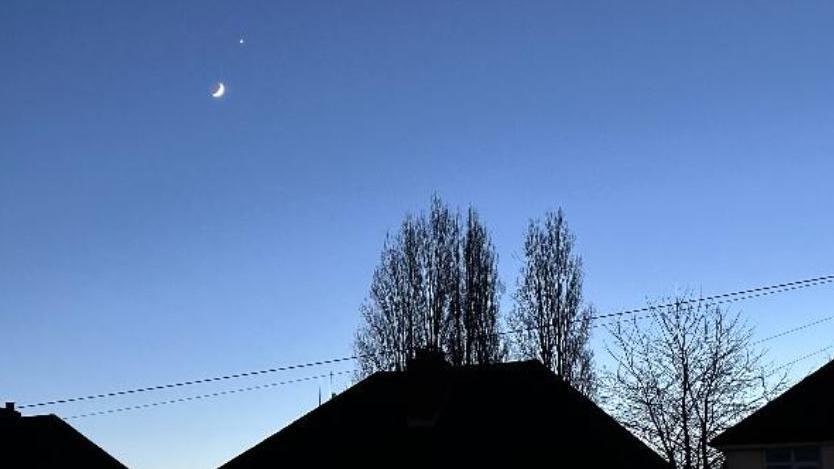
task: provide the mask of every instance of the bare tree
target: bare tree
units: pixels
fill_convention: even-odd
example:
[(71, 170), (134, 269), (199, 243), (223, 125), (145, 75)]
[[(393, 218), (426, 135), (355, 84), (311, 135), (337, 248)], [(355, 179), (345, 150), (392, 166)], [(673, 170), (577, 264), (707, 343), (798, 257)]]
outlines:
[(423, 286), (427, 300), (427, 307), (424, 313), (424, 328), (427, 334), (425, 347), (441, 351), (447, 317), (454, 314), (453, 308), (459, 308), (459, 272), (460, 224), (458, 215), (454, 213), (435, 195), (431, 202), (431, 208), (427, 219), (424, 223), (426, 232), (422, 251), (425, 274), (425, 282)]
[(522, 357), (539, 359), (549, 368), (586, 395), (593, 395), (597, 386), (593, 366), (593, 356), (588, 345), (592, 307), (583, 304), (582, 287), (583, 275), (581, 258), (573, 252), (574, 239), (561, 209), (556, 212), (548, 212), (543, 221), (535, 220), (531, 221), (527, 230), (524, 248), (524, 264), (519, 277), (515, 297), (516, 303), (510, 322), (515, 332), (513, 341), (517, 352)]
[(418, 349), (425, 348), (444, 352), (453, 364), (489, 363), (501, 359), (501, 349), (496, 328), (498, 323), (500, 286), (497, 275), (497, 258), (486, 230), (473, 209), (468, 212), (466, 231), (461, 230), (459, 214), (449, 209), (438, 197), (433, 197), (429, 215), (407, 216), (396, 236), (387, 238), (372, 280), (369, 297), (360, 308), (363, 322), (356, 334), (354, 347), (359, 358), (359, 376), (365, 376), (377, 370), (401, 370)]
[(415, 349), (425, 343), (426, 337), (423, 318), (428, 304), (424, 288), (424, 270), (422, 265), (425, 234), (425, 230), (421, 220), (407, 215), (398, 233), (394, 238), (386, 237), (379, 263), (374, 272), (368, 298), (360, 308), (363, 322), (356, 334), (354, 346), (359, 359), (359, 373), (362, 377), (376, 370), (403, 369)]
[(479, 363), (490, 363), (501, 361), (503, 357), (503, 350), (498, 336), (499, 297), (502, 287), (498, 279), (497, 266), (497, 256), (487, 231), (475, 210), (470, 207), (467, 218), (467, 227), (463, 242), (462, 254), (463, 260), (461, 265), (462, 275), (462, 313), (465, 336), (458, 347), (463, 349), (462, 363), (470, 364)]
[(785, 376), (775, 378), (774, 370), (768, 370), (763, 360), (763, 351), (754, 349), (751, 343), (752, 331), (738, 314), (731, 315), (717, 305), (707, 303), (685, 295), (656, 308), (650, 320), (634, 317), (609, 327), (614, 340), (609, 350), (618, 368), (607, 376), (606, 385), (607, 402), (614, 415), (626, 426), (664, 455), (676, 468), (689, 469), (719, 468), (721, 464), (720, 453), (708, 446), (708, 442), (719, 433), (775, 395), (784, 385)]

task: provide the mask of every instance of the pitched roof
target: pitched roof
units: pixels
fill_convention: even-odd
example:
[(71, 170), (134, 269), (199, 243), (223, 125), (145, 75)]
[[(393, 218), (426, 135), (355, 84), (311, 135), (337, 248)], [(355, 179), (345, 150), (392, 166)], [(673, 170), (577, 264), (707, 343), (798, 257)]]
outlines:
[(423, 462), (429, 467), (441, 467), (454, 461), (481, 462), (504, 460), (540, 462), (541, 457), (570, 466), (647, 469), (668, 467), (665, 461), (589, 400), (536, 361), (461, 367), (411, 367), (405, 372), (379, 372), (362, 381), (222, 466), (226, 469), (280, 466), (281, 462), (304, 460), (319, 463), (323, 460), (339, 461), (341, 467), (378, 462), (408, 463), (409, 468)]
[(0, 409), (0, 467), (52, 468), (59, 467), (77, 467), (109, 469), (122, 469), (126, 467), (54, 414), (24, 417), (10, 409)]
[(711, 445), (719, 448), (738, 445), (750, 445), (834, 441), (834, 365), (834, 360), (822, 367), (752, 414), (711, 441)]

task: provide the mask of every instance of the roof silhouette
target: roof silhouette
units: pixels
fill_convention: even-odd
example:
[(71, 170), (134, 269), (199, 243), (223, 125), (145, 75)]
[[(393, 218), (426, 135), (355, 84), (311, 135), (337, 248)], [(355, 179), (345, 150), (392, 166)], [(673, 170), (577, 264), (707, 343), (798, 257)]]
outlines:
[(834, 361), (831, 361), (737, 424), (725, 431), (710, 442), (711, 446), (722, 447), (745, 445), (830, 441), (834, 440), (834, 366)]
[(37, 469), (44, 468), (77, 467), (101, 469), (122, 469), (126, 467), (56, 415), (22, 416), (9, 403), (5, 409), (0, 409), (0, 468), (28, 468)]
[(646, 468), (668, 468), (666, 462), (599, 408), (537, 361), (457, 367), (420, 360), (409, 363), (408, 371), (375, 373), (225, 464), (222, 469), (277, 467), (290, 461), (304, 460), (313, 463), (327, 461), (339, 462), (341, 468), (385, 462), (411, 466), (443, 467), (466, 462), (466, 466), (499, 461), (559, 462), (558, 467)]

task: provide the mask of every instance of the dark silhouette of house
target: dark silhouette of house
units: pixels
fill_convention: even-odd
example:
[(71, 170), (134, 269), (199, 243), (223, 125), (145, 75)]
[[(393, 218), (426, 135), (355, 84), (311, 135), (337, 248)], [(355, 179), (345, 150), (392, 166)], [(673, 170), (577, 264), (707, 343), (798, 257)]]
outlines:
[(0, 468), (9, 469), (83, 468), (88, 469), (125, 469), (124, 465), (96, 445), (56, 415), (21, 416), (12, 403), (7, 403), (5, 408), (0, 409)]
[(834, 468), (834, 360), (825, 365), (749, 416), (712, 440), (710, 444), (724, 453), (728, 469), (797, 469)]
[(225, 464), (222, 469), (289, 467), (301, 461), (316, 468), (326, 462), (343, 467), (387, 466), (392, 467), (467, 467), (511, 463), (509, 467), (534, 466), (541, 467), (634, 468), (649, 469), (669, 467), (664, 460), (593, 403), (537, 361), (458, 367), (450, 367), (440, 358), (429, 356), (410, 361), (406, 371), (375, 373)]

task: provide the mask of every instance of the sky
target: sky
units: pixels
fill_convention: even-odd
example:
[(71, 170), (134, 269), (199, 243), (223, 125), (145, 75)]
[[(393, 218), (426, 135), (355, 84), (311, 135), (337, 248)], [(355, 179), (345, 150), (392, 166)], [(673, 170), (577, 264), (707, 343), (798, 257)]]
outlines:
[[(194, 1), (146, 2), (6, 0), (0, 22), (0, 398), (22, 404), (351, 355), (358, 314), (386, 233), (395, 230), (404, 214), (424, 209), (435, 192), (456, 208), (477, 207), (495, 242), (502, 281), (507, 285), (501, 309), (508, 312), (527, 220), (562, 206), (585, 264), (585, 297), (604, 313), (642, 306), (645, 300), (689, 289), (709, 294), (834, 274), (832, 175), (834, 171), (834, 6), (831, 2), (363, 1)], [(130, 468), (217, 467), (316, 406), (319, 397), (348, 387), (350, 376), (334, 376), (233, 395), (69, 421)], [(826, 285), (735, 304), (761, 337), (833, 314), (834, 286)], [(348, 370), (352, 363), (132, 396), (37, 409), (65, 416)], [(768, 358), (778, 364), (829, 345), (834, 321), (768, 343)], [(606, 332), (596, 331), (592, 343), (600, 363), (605, 364)], [(825, 361), (821, 355), (797, 365), (792, 373), (799, 377)], [(221, 80), (227, 92), (220, 100), (209, 95)]]

